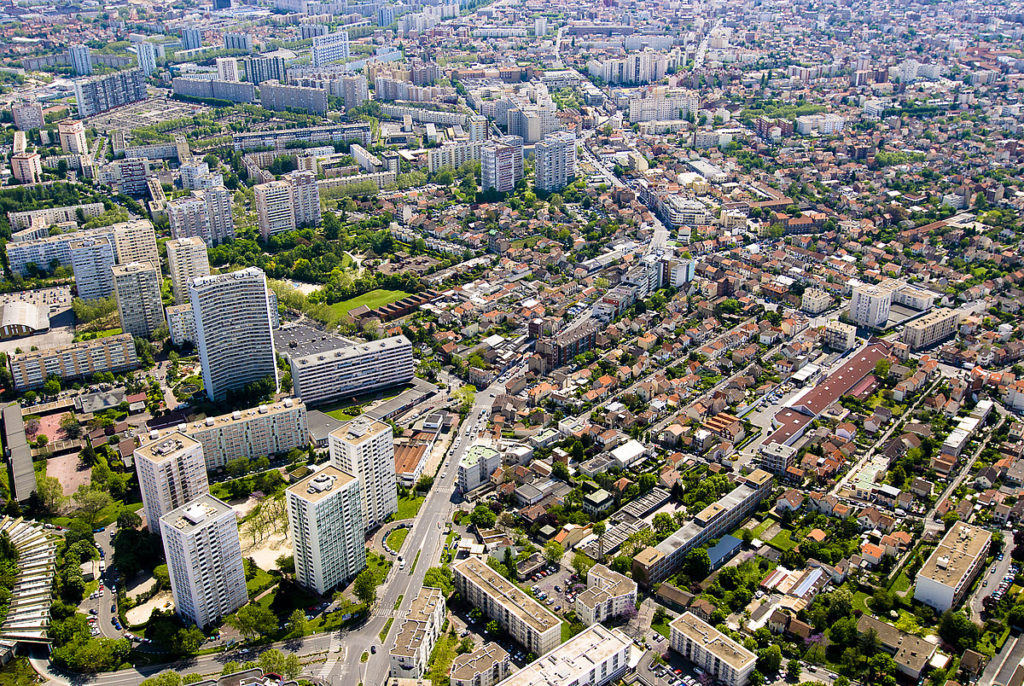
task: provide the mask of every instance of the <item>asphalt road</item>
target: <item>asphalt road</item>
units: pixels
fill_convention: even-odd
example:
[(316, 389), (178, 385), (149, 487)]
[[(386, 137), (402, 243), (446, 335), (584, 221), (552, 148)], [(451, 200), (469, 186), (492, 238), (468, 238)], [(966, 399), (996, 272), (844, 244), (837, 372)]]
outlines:
[[(503, 391), (499, 384), (493, 384), (476, 395), (474, 407), (459, 430), (462, 441), (450, 450), (406, 540), (403, 548), (408, 554), (405, 568), (393, 567), (388, 579), (378, 593), (378, 599), (371, 617), (361, 628), (345, 634), (342, 640), (347, 652), (346, 658), (339, 660), (329, 673), (320, 675), (332, 683), (343, 684), (384, 684), (389, 672), (389, 652), (393, 645), (401, 623), (423, 582), (426, 571), (439, 559), (444, 540), (444, 525), (450, 518), (456, 499), (454, 495), (458, 462), (472, 445), (478, 432), (485, 427), (490, 408), (495, 397)], [(390, 617), (394, 620), (385, 642), (381, 644), (378, 635)], [(359, 658), (375, 644), (377, 649), (364, 664)], [(417, 556), (408, 551), (418, 551), (419, 559), (413, 571), (412, 566)], [(398, 612), (392, 610), (401, 595), (402, 599)]]
[(123, 631), (116, 630), (112, 623), (112, 619), (117, 616), (116, 611), (112, 613), (111, 608), (116, 602), (117, 598), (116, 593), (110, 590), (110, 584), (116, 580), (111, 564), (113, 552), (112, 538), (116, 531), (116, 525), (110, 525), (102, 532), (95, 533), (94, 537), (97, 544), (105, 553), (104, 561), (107, 569), (100, 575), (100, 580), (105, 589), (103, 596), (95, 600), (88, 600), (87, 602), (95, 605), (89, 605), (98, 609), (98, 620), (97, 624), (103, 637), (116, 639), (123, 638)]
[[(1013, 561), (1009, 554), (1004, 554), (1004, 560), (995, 560), (991, 566), (986, 568), (982, 572), (982, 578), (969, 602), (970, 612), (973, 619), (979, 619), (983, 608), (983, 599), (995, 592), (1003, 579), (1008, 573), (1009, 568)], [(1004, 541), (1004, 551), (1011, 549), (1013, 545), (1013, 529), (1007, 529), (1003, 531)]]

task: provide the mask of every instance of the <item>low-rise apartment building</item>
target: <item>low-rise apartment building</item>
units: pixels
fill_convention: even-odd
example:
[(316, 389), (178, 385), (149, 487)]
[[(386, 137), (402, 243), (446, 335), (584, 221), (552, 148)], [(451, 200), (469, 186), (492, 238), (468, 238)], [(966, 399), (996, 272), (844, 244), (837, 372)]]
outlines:
[(900, 338), (913, 350), (929, 347), (956, 334), (961, 320), (961, 312), (955, 309), (941, 308), (927, 314), (920, 318), (907, 324)]
[(599, 624), (595, 624), (540, 657), (519, 671), (500, 682), (500, 686), (602, 686), (614, 682), (623, 676), (628, 668), (631, 640), (618, 629), (610, 630)]
[(992, 536), (987, 530), (961, 522), (956, 522), (945, 535), (916, 576), (914, 598), (942, 612), (960, 604), (969, 590), (973, 581), (984, 567)]
[(120, 373), (138, 368), (139, 363), (133, 338), (129, 333), (76, 343), (66, 346), (11, 355), (9, 361), (15, 388), (18, 392), (41, 387), (50, 375), (55, 375), (62, 380), (85, 379), (97, 373)]
[(171, 430), (150, 432), (151, 440), (158, 440), (166, 433), (178, 431), (202, 443), (207, 469), (211, 471), (219, 469), (232, 460), (244, 457), (248, 459), (285, 453), (294, 448), (305, 448), (309, 441), (305, 404), (290, 398), (286, 398), (276, 403), (208, 418), (203, 420), (181, 424)]
[(623, 614), (635, 607), (637, 596), (637, 584), (627, 577), (611, 570), (602, 564), (596, 564), (587, 573), (587, 589), (577, 595), (574, 606), (576, 613), (583, 624), (589, 626)]
[(445, 615), (445, 600), (441, 589), (423, 586), (413, 601), (396, 638), (395, 644), (390, 653), (390, 675), (396, 678), (420, 678), (426, 673), (429, 657), (440, 634)]
[(399, 335), (374, 341), (351, 344), (332, 344), (322, 349), (303, 350), (303, 354), (291, 355), (287, 349), (280, 350), (289, 360), (295, 395), (310, 405), (320, 404), (389, 387), (407, 383), (413, 379), (415, 366), (411, 342), (403, 336)]
[(561, 641), (561, 620), (514, 584), (503, 577), (478, 558), (470, 557), (453, 566), (456, 588), (465, 600), (502, 625), (509, 635), (531, 652), (541, 656), (557, 647)]
[(711, 678), (728, 686), (745, 686), (754, 670), (757, 659), (756, 655), (699, 618), (691, 612), (687, 612), (670, 623), (670, 648), (689, 660), (706, 672)]
[(492, 686), (507, 677), (511, 670), (511, 660), (509, 654), (497, 644), (492, 642), (487, 642), (472, 652), (458, 656), (453, 660), (450, 674), (451, 686)]
[(740, 483), (729, 493), (703, 510), (676, 532), (655, 547), (648, 547), (633, 558), (633, 578), (648, 586), (661, 581), (678, 571), (689, 552), (732, 530), (746, 518), (771, 491), (772, 475), (764, 470), (756, 469), (745, 477), (740, 477)]

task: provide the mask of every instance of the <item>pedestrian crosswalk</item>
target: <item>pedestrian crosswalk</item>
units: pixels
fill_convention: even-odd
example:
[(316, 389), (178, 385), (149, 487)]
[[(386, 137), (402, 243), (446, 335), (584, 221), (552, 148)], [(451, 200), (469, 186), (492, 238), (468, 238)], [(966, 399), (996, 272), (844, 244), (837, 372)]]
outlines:
[(404, 617), (408, 614), (408, 610), (390, 610), (383, 608), (378, 608), (372, 612), (372, 617), (379, 617), (395, 619)]
[(331, 673), (339, 662), (344, 664), (347, 653), (347, 647), (340, 644), (340, 639), (336, 636), (332, 636), (331, 644), (331, 648), (326, 660), (319, 671), (319, 677), (322, 679), (328, 679)]

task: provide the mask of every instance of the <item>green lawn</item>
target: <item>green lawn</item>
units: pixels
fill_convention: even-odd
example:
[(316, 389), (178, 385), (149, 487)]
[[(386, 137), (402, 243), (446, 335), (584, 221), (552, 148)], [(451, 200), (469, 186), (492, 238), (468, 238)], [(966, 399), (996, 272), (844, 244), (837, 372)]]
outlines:
[(375, 553), (368, 553), (366, 559), (366, 568), (372, 571), (375, 576), (379, 581), (382, 584), (393, 564), (390, 560), (386, 559), (383, 555)]
[(792, 540), (791, 533), (787, 530), (782, 530), (781, 532), (771, 539), (768, 544), (783, 552), (795, 549), (800, 542)]
[(890, 588), (891, 591), (898, 593), (902, 593), (907, 591), (911, 588), (912, 584), (911, 580), (907, 576), (904, 569), (897, 577)]
[(256, 566), (256, 572), (251, 579), (247, 580), (246, 584), (249, 595), (253, 596), (266, 589), (277, 581), (278, 577), (272, 575)]
[(399, 290), (375, 289), (359, 296), (332, 304), (330, 308), (333, 314), (337, 316), (345, 316), (348, 311), (361, 305), (365, 305), (372, 309), (395, 302), (410, 296), (412, 294)]
[(414, 496), (404, 497), (399, 499), (397, 512), (392, 518), (394, 521), (414, 518), (417, 514), (419, 509), (425, 498), (424, 496)]
[(348, 421), (362, 414), (365, 405), (371, 402), (379, 400), (390, 400), (399, 395), (409, 387), (404, 385), (382, 391), (377, 391), (350, 398), (319, 408), (324, 413), (340, 421)]
[(853, 609), (855, 610), (860, 609), (864, 614), (872, 615), (872, 613), (866, 602), (870, 596), (866, 593), (862, 591), (858, 591), (853, 594)]
[(390, 548), (399, 553), (403, 544), (410, 530), (406, 528), (399, 528), (390, 533), (387, 538), (387, 543)]
[(669, 620), (667, 617), (660, 622), (656, 622), (652, 621), (652, 629), (665, 638), (669, 640), (670, 636)]
[(345, 422), (355, 418), (359, 414), (353, 415), (348, 413), (346, 410), (351, 408), (339, 408), (333, 410), (325, 411), (325, 414), (340, 421)]
[(569, 640), (573, 637), (581, 632), (584, 628), (582, 624), (578, 623), (571, 623), (568, 621), (562, 621), (561, 626), (561, 640), (563, 643)]
[(87, 332), (75, 335), (73, 339), (73, 342), (85, 341), (99, 339), (118, 335), (122, 333), (122, 329), (118, 327), (104, 330)]

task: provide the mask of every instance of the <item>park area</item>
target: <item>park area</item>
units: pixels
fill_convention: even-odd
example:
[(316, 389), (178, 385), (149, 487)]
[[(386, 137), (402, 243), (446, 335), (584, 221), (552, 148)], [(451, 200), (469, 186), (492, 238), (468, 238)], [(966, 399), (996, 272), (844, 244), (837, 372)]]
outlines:
[(344, 317), (350, 310), (363, 305), (373, 309), (398, 301), (410, 296), (411, 294), (402, 290), (376, 289), (359, 296), (331, 304), (330, 308), (333, 314)]

